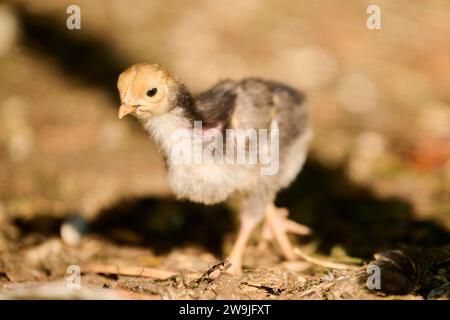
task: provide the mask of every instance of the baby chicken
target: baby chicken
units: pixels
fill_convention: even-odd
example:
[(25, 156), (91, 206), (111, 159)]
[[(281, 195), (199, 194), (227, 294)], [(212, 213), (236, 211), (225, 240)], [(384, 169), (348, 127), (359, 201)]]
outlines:
[[(167, 163), (169, 184), (178, 198), (206, 204), (211, 204), (229, 200), (237, 200), (240, 221), (239, 232), (228, 258), (232, 265), (229, 271), (239, 273), (242, 266), (242, 256), (250, 235), (257, 225), (264, 220), (263, 233), (264, 240), (274, 240), (279, 246), (284, 257), (290, 260), (295, 259), (293, 248), (287, 236), (288, 232), (304, 235), (309, 233), (309, 228), (287, 219), (287, 209), (275, 207), (274, 202), (277, 192), (291, 183), (300, 171), (304, 163), (312, 133), (307, 112), (302, 94), (290, 87), (281, 83), (253, 78), (247, 78), (240, 81), (222, 81), (203, 93), (193, 96), (179, 80), (158, 65), (142, 63), (131, 66), (120, 75), (117, 83), (121, 101), (119, 112), (120, 119), (130, 114), (135, 116), (160, 147)], [(210, 157), (196, 162), (187, 156), (180, 162), (180, 150), (195, 153), (197, 146), (206, 148)], [(237, 147), (244, 151), (243, 159), (252, 158), (256, 161), (238, 161)], [(269, 163), (277, 164), (267, 171)], [(243, 140), (239, 136), (236, 132), (245, 134)]]

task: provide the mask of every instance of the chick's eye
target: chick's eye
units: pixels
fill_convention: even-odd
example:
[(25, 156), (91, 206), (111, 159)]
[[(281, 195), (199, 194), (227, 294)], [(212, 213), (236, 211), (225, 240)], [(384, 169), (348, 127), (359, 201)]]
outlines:
[(153, 88), (147, 91), (147, 96), (151, 97), (155, 96), (157, 92), (157, 88)]

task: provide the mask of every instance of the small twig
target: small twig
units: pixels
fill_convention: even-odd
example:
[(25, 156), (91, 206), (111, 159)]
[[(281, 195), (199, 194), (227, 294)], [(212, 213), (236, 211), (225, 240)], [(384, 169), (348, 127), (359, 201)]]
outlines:
[[(196, 282), (196, 286), (198, 286), (202, 283), (205, 282), (209, 283), (215, 280), (220, 275), (224, 272), (226, 272), (231, 265), (229, 261), (225, 259), (209, 268)], [(212, 274), (215, 273), (214, 275)]]
[(324, 291), (326, 291), (334, 285), (333, 281), (332, 283), (330, 283), (320, 284), (316, 286), (301, 293), (299, 297), (301, 298), (309, 296), (312, 293)]
[(311, 263), (317, 265), (327, 268), (333, 269), (350, 270), (356, 270), (360, 268), (357, 266), (344, 264), (333, 262), (327, 261), (317, 258), (308, 255), (304, 253), (299, 249), (298, 248), (294, 248), (294, 253), (306, 261)]
[[(142, 275), (142, 272), (143, 274), (145, 268), (143, 266), (142, 270), (139, 275), (138, 275), (129, 283), (131, 284), (135, 283)], [(114, 287), (119, 284), (118, 283), (118, 282), (117, 282)]]
[[(111, 274), (150, 278), (161, 280), (163, 280), (179, 275), (179, 272), (158, 269), (146, 267), (136, 266), (121, 266), (105, 264), (89, 264), (81, 267), (82, 273)], [(199, 278), (200, 274), (195, 272), (191, 272), (184, 275), (191, 280)]]

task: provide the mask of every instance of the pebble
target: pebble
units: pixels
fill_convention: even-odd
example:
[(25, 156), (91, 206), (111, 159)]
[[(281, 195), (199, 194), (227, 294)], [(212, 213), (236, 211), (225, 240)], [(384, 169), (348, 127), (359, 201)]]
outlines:
[(82, 218), (82, 217), (78, 215), (74, 215), (65, 221), (62, 225), (60, 230), (60, 234), (62, 239), (64, 243), (70, 246), (79, 246), (83, 238), (87, 231), (87, 226), (86, 222)]

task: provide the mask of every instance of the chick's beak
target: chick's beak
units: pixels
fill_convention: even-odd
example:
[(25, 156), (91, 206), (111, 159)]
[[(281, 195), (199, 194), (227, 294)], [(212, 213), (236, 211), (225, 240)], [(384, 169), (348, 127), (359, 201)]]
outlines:
[(131, 113), (136, 111), (137, 107), (138, 106), (133, 105), (129, 105), (121, 104), (118, 115), (119, 119), (121, 119), (127, 115)]

